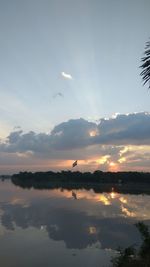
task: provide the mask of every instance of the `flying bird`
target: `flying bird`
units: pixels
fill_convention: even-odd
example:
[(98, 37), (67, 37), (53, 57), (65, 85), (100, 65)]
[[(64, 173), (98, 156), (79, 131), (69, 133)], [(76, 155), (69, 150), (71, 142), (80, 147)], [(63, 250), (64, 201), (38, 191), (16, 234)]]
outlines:
[(77, 164), (77, 160), (73, 162), (72, 167), (75, 167)]
[(53, 98), (60, 97), (64, 97), (64, 95), (60, 92), (56, 93), (53, 95)]
[(72, 196), (76, 201), (77, 199), (77, 195), (73, 190), (72, 192)]

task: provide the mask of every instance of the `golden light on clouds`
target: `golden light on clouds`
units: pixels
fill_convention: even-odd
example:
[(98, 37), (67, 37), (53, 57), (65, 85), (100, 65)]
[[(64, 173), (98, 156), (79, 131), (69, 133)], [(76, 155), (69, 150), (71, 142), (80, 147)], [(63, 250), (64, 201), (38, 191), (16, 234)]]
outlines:
[[(86, 148), (85, 151), (85, 160), (83, 154), (80, 154), (80, 151), (73, 154), (73, 156), (77, 155), (78, 165), (73, 170), (74, 171), (78, 170), (79, 171), (88, 171), (92, 172), (99, 169), (103, 171), (110, 171), (114, 172), (121, 171), (135, 171), (133, 170), (142, 171), (149, 171), (150, 150), (150, 146), (135, 146), (129, 145), (131, 146), (120, 147), (119, 145), (118, 149), (114, 149), (114, 154), (112, 149), (112, 147), (107, 146), (100, 147), (100, 152), (97, 148), (95, 153), (95, 146)], [(29, 151), (24, 152), (5, 153), (5, 157), (9, 158), (13, 162), (15, 159), (15, 164), (6, 164), (0, 166), (0, 171), (2, 172), (11, 167), (11, 172), (13, 173), (19, 171), (24, 171), (28, 170), (32, 171), (45, 170), (59, 171), (64, 170), (72, 170), (72, 165), (73, 160), (69, 153), (68, 156), (69, 159), (62, 159), (42, 158), (38, 159), (35, 152)], [(91, 131), (87, 133), (90, 134), (91, 138), (96, 135), (96, 131)], [(17, 166), (16, 161), (18, 164)]]
[(111, 198), (114, 199), (118, 196), (117, 195), (115, 192), (111, 192), (110, 195)]
[(122, 212), (126, 215), (124, 216), (130, 217), (134, 217), (137, 215), (133, 212), (131, 212), (126, 208), (122, 205), (121, 208)]
[(123, 146), (125, 147), (121, 150), (120, 151), (120, 157), (124, 154), (128, 152), (136, 152), (134, 153), (139, 152), (150, 152), (150, 146), (148, 145), (139, 145), (141, 146), (134, 145), (130, 145), (128, 146)]
[(119, 197), (120, 194), (114, 191), (114, 188), (112, 188), (112, 192), (110, 193), (109, 194), (109, 195), (111, 199), (115, 199)]
[(121, 151), (120, 149), (120, 156), (121, 156), (129, 150), (129, 146), (125, 146)]
[(105, 155), (96, 160), (97, 163), (99, 164), (103, 164), (107, 162), (110, 157), (110, 155)]
[(97, 135), (99, 133), (95, 130), (91, 131), (90, 130), (89, 134), (92, 138), (93, 137)]
[[(111, 199), (110, 195), (106, 193), (107, 194), (95, 194), (92, 190), (88, 191), (84, 190), (75, 190), (69, 191), (65, 189), (63, 191), (56, 189), (57, 190), (53, 190), (53, 192), (52, 192), (54, 196), (61, 197), (70, 198), (74, 199), (74, 196), (75, 194), (76, 200), (78, 200), (85, 199), (89, 201), (102, 204), (108, 206), (106, 205), (111, 205)], [(115, 193), (115, 196), (117, 196), (117, 193)], [(74, 195), (72, 194), (74, 193)]]
[(121, 157), (118, 161), (120, 164), (126, 162), (126, 158), (125, 157)]
[(123, 198), (125, 197), (121, 197), (119, 198), (120, 202), (121, 202), (125, 204), (127, 203), (127, 199)]
[(104, 195), (101, 194), (99, 197), (99, 201), (103, 203), (105, 205), (111, 205), (111, 203), (108, 198)]

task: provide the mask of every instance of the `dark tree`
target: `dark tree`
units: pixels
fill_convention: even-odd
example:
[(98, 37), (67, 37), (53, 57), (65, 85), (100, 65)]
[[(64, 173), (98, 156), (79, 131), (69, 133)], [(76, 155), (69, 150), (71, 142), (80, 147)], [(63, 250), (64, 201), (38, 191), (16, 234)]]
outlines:
[(144, 85), (148, 83), (149, 90), (150, 88), (150, 42), (149, 40), (146, 44), (144, 55), (144, 57), (142, 59), (142, 65), (140, 66), (142, 69), (141, 75), (144, 83)]
[(137, 250), (132, 246), (129, 247), (125, 249), (119, 249), (119, 255), (115, 257), (112, 259), (113, 267), (150, 267), (150, 234), (149, 227), (142, 222), (138, 222), (136, 225), (141, 235), (143, 241), (139, 249)]

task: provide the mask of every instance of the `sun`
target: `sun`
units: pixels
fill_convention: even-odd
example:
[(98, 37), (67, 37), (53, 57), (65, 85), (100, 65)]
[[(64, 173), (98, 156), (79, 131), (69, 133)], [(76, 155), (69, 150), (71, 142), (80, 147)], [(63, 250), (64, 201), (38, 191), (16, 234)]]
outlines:
[(116, 163), (112, 162), (110, 162), (109, 165), (111, 167), (115, 167), (116, 165)]
[(119, 167), (117, 163), (112, 161), (110, 161), (109, 164), (109, 170), (115, 172), (119, 170)]

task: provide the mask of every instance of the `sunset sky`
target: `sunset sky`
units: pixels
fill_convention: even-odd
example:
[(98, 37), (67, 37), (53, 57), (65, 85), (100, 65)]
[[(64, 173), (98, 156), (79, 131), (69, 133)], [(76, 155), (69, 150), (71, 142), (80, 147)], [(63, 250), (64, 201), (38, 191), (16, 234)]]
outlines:
[(150, 0), (144, 0), (59, 0), (0, 0), (0, 146), (0, 174), (13, 173), (25, 170), (35, 171), (40, 170), (71, 170), (72, 162), (78, 159), (78, 165), (73, 169), (81, 171), (108, 170), (112, 171), (127, 170), (150, 171), (150, 93), (147, 87), (143, 86), (140, 74), (140, 66), (146, 42), (150, 36)]

